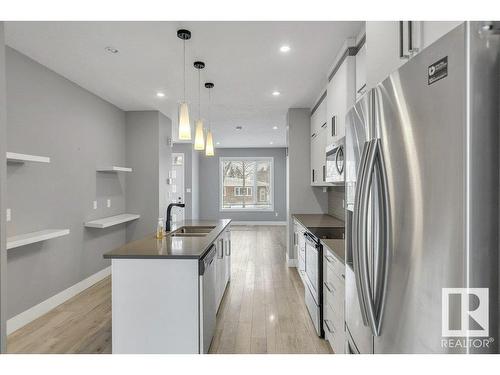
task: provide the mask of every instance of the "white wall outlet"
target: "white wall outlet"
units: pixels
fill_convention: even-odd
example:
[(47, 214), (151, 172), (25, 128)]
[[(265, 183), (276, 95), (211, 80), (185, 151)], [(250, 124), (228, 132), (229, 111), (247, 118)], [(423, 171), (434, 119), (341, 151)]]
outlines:
[(107, 199), (107, 208), (110, 208), (111, 206), (111, 199)]
[(191, 188), (186, 188), (186, 193), (191, 193)]
[(97, 208), (97, 200), (94, 200), (93, 203), (93, 209), (96, 210)]
[(11, 210), (12, 209), (8, 208), (6, 210), (6, 221), (9, 222), (11, 221)]
[(275, 216), (278, 217), (278, 212), (275, 212)]

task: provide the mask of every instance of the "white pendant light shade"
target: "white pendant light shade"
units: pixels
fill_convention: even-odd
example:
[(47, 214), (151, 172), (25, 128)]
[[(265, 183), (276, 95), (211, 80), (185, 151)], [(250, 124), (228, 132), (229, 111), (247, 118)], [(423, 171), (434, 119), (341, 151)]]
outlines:
[(209, 129), (207, 133), (206, 148), (206, 156), (214, 156), (214, 149), (213, 142), (212, 133)]
[(205, 149), (205, 142), (204, 135), (203, 124), (202, 120), (197, 120), (195, 126), (195, 134), (194, 149), (200, 151)]
[(184, 102), (180, 104), (179, 109), (179, 133), (178, 135), (180, 140), (191, 140), (191, 129), (189, 117), (189, 111), (187, 103)]

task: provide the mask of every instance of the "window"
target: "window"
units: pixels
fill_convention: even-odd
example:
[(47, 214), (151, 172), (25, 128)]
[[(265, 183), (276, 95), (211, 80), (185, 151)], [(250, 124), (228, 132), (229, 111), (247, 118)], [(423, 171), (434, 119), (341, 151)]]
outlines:
[(220, 210), (244, 210), (248, 211), (273, 210), (273, 158), (256, 157), (254, 158), (243, 157), (239, 158), (228, 158), (222, 157), (220, 160)]

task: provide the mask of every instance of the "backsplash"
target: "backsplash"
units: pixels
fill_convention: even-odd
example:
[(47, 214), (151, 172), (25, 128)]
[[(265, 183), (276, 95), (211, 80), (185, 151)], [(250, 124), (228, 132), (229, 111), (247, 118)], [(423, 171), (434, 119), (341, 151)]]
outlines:
[(345, 210), (343, 206), (343, 202), (345, 198), (345, 188), (342, 186), (337, 186), (333, 187), (328, 187), (328, 214), (345, 221)]

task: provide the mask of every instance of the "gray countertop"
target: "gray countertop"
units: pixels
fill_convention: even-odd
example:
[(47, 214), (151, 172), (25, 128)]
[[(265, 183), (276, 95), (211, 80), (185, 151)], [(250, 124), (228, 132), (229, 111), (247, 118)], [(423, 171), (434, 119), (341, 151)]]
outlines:
[(216, 226), (213, 230), (205, 236), (201, 237), (172, 237), (167, 235), (161, 240), (156, 239), (154, 233), (146, 236), (144, 238), (130, 242), (118, 248), (104, 254), (103, 257), (107, 259), (150, 259), (154, 258), (163, 259), (167, 258), (176, 259), (201, 259), (210, 248), (212, 244), (217, 238), (229, 225), (232, 220), (226, 219), (220, 220), (188, 220), (174, 225), (170, 233), (183, 226)]
[(324, 246), (328, 250), (341, 261), (345, 264), (345, 240), (341, 239), (321, 239), (320, 241)]
[(292, 216), (296, 218), (304, 227), (309, 228), (345, 228), (345, 223), (341, 220), (327, 214), (293, 214)]

